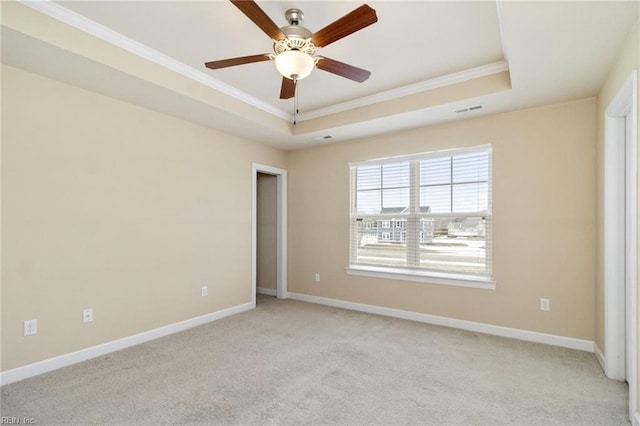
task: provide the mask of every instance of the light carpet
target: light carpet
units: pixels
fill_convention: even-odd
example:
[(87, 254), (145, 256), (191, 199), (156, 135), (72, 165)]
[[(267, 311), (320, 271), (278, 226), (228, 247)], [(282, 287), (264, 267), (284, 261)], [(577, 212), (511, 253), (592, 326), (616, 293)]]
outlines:
[(256, 309), (43, 375), (2, 387), (1, 415), (32, 418), (39, 424), (328, 424), (353, 425), (444, 424), (458, 425), (627, 424), (627, 385), (605, 378), (593, 354), (572, 350), (295, 301), (259, 296)]

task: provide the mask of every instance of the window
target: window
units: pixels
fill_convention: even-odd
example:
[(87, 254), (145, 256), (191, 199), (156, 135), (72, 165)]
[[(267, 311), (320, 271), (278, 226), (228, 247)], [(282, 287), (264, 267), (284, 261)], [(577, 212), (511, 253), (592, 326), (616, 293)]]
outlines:
[[(390, 272), (421, 276), (453, 277), (471, 280), (486, 281), (491, 280), (491, 146), (434, 152), (403, 157), (368, 161), (351, 165), (351, 269)], [(366, 223), (378, 223), (377, 229), (368, 227)]]

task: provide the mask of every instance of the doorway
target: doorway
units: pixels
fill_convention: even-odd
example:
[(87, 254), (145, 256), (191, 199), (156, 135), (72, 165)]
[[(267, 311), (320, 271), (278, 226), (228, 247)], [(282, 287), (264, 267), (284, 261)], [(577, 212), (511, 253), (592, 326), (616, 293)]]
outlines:
[(269, 174), (258, 172), (257, 177), (257, 210), (256, 215), (257, 219), (256, 276), (256, 290), (257, 294), (273, 296), (277, 296), (277, 183), (277, 176)]
[(287, 298), (287, 239), (286, 235), (287, 213), (287, 202), (286, 198), (287, 186), (287, 174), (286, 170), (260, 164), (254, 163), (252, 169), (252, 305), (256, 307), (256, 294), (261, 293), (283, 298)]
[(611, 379), (629, 382), (629, 414), (632, 421), (637, 408), (637, 216), (637, 181), (638, 177), (637, 152), (637, 76), (635, 70), (628, 78), (607, 108), (605, 115), (604, 190), (604, 237), (605, 355), (605, 374)]

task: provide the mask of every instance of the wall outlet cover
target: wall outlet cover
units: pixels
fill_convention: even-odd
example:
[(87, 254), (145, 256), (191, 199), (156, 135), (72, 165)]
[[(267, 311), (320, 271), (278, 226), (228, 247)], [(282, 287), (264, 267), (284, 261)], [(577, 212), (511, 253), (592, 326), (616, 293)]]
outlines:
[(550, 311), (550, 300), (546, 298), (541, 298), (540, 301), (540, 310), (545, 311)]
[(83, 310), (83, 323), (93, 322), (93, 312), (92, 308), (88, 308)]
[(37, 334), (37, 319), (31, 319), (33, 320), (28, 320), (24, 321), (24, 336), (27, 336)]

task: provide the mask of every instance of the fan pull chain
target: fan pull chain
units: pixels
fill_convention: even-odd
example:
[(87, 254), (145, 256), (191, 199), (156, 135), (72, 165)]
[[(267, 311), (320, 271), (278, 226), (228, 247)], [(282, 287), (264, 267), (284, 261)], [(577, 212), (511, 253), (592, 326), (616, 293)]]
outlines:
[(299, 113), (298, 102), (298, 95), (297, 78), (294, 77), (293, 82), (294, 80), (294, 114), (293, 125), (295, 126), (297, 123), (297, 114)]

